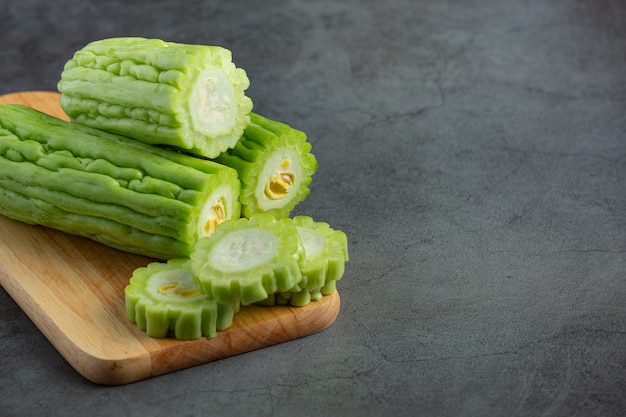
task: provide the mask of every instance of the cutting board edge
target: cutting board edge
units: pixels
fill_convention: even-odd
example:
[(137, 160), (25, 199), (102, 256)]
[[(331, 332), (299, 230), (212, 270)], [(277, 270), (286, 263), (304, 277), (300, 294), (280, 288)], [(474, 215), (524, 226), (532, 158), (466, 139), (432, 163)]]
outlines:
[[(341, 302), (339, 292), (335, 291), (319, 301), (314, 301), (305, 307), (291, 307), (287, 306), (267, 307), (272, 309), (281, 308), (286, 309), (285, 314), (279, 315), (273, 319), (248, 325), (241, 323), (236, 323), (232, 328), (221, 332), (214, 338), (183, 342), (193, 346), (192, 352), (193, 360), (189, 360), (179, 367), (169, 367), (157, 366), (163, 362), (154, 358), (170, 354), (169, 351), (180, 351), (179, 347), (174, 344), (168, 348), (150, 352), (150, 356), (153, 360), (151, 370), (142, 377), (133, 374), (130, 378), (120, 378), (112, 373), (114, 385), (121, 385), (208, 363), (265, 348), (316, 334), (332, 326), (339, 314)], [(262, 331), (272, 326), (283, 329), (280, 338), (274, 332), (271, 338), (263, 337)], [(293, 322), (300, 323), (295, 328)], [(242, 339), (246, 343), (236, 343)]]
[[(123, 375), (110, 378), (113, 373), (120, 374), (121, 370), (126, 368), (123, 364), (133, 363), (134, 370), (128, 369), (132, 372), (142, 375), (149, 375), (151, 367), (150, 354), (147, 348), (144, 355), (135, 355), (131, 357), (116, 359), (111, 359), (99, 357), (79, 347), (54, 321), (51, 316), (36, 308), (37, 302), (23, 286), (19, 285), (19, 280), (11, 278), (11, 273), (4, 265), (0, 264), (0, 284), (27, 316), (35, 326), (74, 370), (87, 379), (95, 383), (107, 385), (107, 381), (135, 379), (133, 375)], [(98, 375), (105, 375), (104, 378)]]
[[(146, 349), (144, 354), (104, 358), (82, 349), (64, 332), (55, 323), (51, 317), (37, 310), (33, 299), (27, 290), (20, 286), (18, 280), (10, 279), (11, 272), (0, 263), (0, 284), (66, 361), (81, 375), (90, 381), (100, 385), (123, 385), (241, 354), (293, 340), (321, 332), (332, 325), (338, 316), (341, 302), (338, 290), (318, 301), (314, 301), (307, 307), (290, 307), (284, 306), (264, 308), (282, 308), (289, 309), (289, 314), (278, 315), (271, 320), (250, 325), (241, 324), (232, 329), (219, 332), (215, 338), (189, 341), (173, 341), (168, 348), (152, 351)], [(182, 345), (186, 345), (185, 355), (190, 356), (193, 360), (182, 361), (176, 366), (156, 366), (163, 361), (155, 359), (166, 356), (175, 351), (181, 351)], [(279, 337), (274, 336), (271, 340), (252, 336), (268, 326), (274, 326), (284, 329)], [(238, 339), (245, 339), (246, 343), (236, 344)], [(292, 326), (293, 321), (299, 322), (297, 327)]]
[[(146, 355), (136, 355), (131, 357), (109, 358), (100, 358), (85, 352), (79, 352), (87, 359), (89, 367), (79, 363), (71, 365), (84, 377), (97, 384), (112, 386), (124, 385), (227, 358), (309, 336), (322, 331), (333, 325), (340, 311), (340, 297), (337, 290), (317, 302), (312, 302), (307, 308), (282, 306), (265, 308), (286, 308), (290, 311), (273, 319), (249, 325), (238, 323), (232, 328), (219, 332), (216, 337), (185, 341), (171, 340), (171, 345), (160, 350), (148, 351)], [(271, 339), (259, 337), (261, 331), (269, 326), (274, 326), (285, 329), (278, 338), (274, 332)], [(171, 355), (175, 356), (182, 353), (186, 357), (190, 358), (174, 366), (168, 363), (166, 358)], [(294, 318), (299, 324), (295, 331), (293, 326)], [(236, 343), (242, 340), (246, 342)]]

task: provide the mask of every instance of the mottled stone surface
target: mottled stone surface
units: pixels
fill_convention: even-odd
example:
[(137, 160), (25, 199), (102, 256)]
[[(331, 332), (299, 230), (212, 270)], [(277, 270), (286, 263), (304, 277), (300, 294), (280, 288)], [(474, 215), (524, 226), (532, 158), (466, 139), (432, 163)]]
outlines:
[(272, 0), (263, 2), (154, 1), (150, 2), (65, 0), (51, 1), (10, 1), (0, 9), (0, 94), (25, 90), (54, 90), (64, 62), (88, 41), (104, 37), (136, 35), (182, 42), (216, 44), (232, 49), (236, 63), (247, 70), (252, 83), (249, 91), (258, 112), (290, 123), (307, 132), (320, 166), (309, 198), (296, 209), (348, 233), (351, 259), (339, 288), (343, 306), (335, 324), (324, 332), (295, 341), (121, 387), (98, 387), (75, 373), (4, 290), (0, 290), (0, 414), (4, 416), (211, 416), (385, 415), (394, 416), (622, 416), (626, 407), (626, 4), (620, 0), (488, 1), (361, 0), (304, 2)]

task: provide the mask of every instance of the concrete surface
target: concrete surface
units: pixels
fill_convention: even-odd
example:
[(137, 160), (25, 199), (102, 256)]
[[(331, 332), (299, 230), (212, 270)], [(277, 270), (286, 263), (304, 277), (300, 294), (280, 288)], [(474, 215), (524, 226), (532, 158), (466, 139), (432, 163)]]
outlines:
[(224, 2), (196, 1), (109, 2), (24, 0), (5, 4), (0, 12), (0, 94), (24, 90), (54, 90), (64, 62), (88, 41), (111, 36), (136, 35), (190, 43), (218, 44), (233, 50), (235, 62), (247, 70), (252, 83), (249, 93), (258, 112), (287, 122), (307, 132), (319, 162), (310, 197), (296, 210), (347, 232), (352, 256), (339, 289), (342, 299), (341, 313), (332, 328), (310, 337), (125, 386), (104, 388), (88, 382), (68, 365), (4, 290), (0, 290), (0, 416), (209, 416), (383, 415), (387, 416), (622, 416), (626, 407), (626, 4), (618, 0), (442, 1), (392, 0)]

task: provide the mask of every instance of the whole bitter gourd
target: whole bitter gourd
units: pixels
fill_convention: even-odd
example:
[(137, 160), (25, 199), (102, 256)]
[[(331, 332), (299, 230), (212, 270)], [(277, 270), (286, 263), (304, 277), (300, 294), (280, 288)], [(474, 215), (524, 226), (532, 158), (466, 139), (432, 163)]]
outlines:
[(242, 206), (242, 213), (246, 218), (261, 213), (266, 213), (278, 218), (287, 217), (297, 204), (306, 198), (310, 192), (308, 187), (318, 166), (316, 158), (311, 152), (312, 147), (305, 133), (284, 123), (269, 119), (254, 113), (250, 113), (251, 122), (246, 128), (243, 135), (234, 147), (224, 152), (214, 160), (237, 170), (242, 184), (240, 199)]
[(146, 144), (121, 136), (58, 119), (22, 105), (2, 105), (0, 109), (0, 214), (28, 223), (46, 226), (89, 238), (99, 242), (125, 251), (161, 259), (189, 257), (198, 238), (212, 233), (220, 222), (240, 217), (240, 204), (238, 200), (240, 184), (234, 169), (213, 162)]
[(230, 50), (217, 46), (184, 44), (136, 37), (100, 39), (84, 46), (66, 63), (57, 86), (61, 96), (60, 104), (72, 121), (153, 144), (179, 148), (211, 159), (235, 145), (249, 121), (249, 113), (252, 109), (252, 100), (244, 94), (250, 83), (244, 69), (235, 67)]

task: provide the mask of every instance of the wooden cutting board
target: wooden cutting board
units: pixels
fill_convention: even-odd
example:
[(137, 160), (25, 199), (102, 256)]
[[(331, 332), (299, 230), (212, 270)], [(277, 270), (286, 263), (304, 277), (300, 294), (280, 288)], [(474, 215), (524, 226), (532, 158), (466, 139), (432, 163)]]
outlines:
[[(155, 260), (122, 252), (86, 239), (39, 226), (32, 226), (0, 216), (0, 283), (65, 359), (83, 376), (96, 383), (106, 385), (121, 385), (291, 340), (321, 331), (334, 323), (340, 308), (340, 299), (337, 292), (304, 307), (277, 306), (273, 307), (245, 306), (235, 317), (232, 327), (219, 333), (215, 338), (185, 341), (149, 338), (125, 319), (124, 289), (134, 269)], [(58, 94), (51, 92), (22, 92), (0, 96), (0, 104), (13, 103), (24, 104), (56, 116), (67, 119), (60, 107)]]

